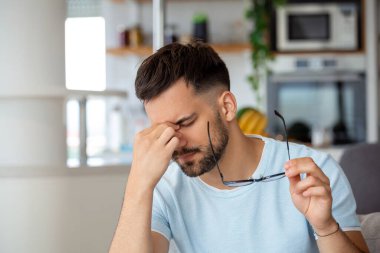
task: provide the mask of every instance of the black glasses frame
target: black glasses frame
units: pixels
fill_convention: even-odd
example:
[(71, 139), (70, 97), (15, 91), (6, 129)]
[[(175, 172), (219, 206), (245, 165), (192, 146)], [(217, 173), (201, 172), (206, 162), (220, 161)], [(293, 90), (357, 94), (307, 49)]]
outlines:
[[(282, 178), (285, 177), (285, 172), (283, 172), (266, 176), (262, 176), (262, 177), (257, 179), (251, 178), (242, 180), (230, 181), (225, 181), (222, 173), (217, 162), (214, 149), (212, 143), (210, 133), (210, 124), (211, 123), (207, 122), (207, 129), (209, 142), (215, 163), (221, 178), (223, 184), (230, 187), (239, 187), (249, 185), (256, 182), (268, 182), (277, 180)], [(287, 150), (289, 161), (290, 159), (290, 155), (288, 137), (286, 124), (283, 116), (276, 110), (274, 110), (275, 115), (279, 117), (282, 120), (285, 131), (286, 142), (287, 146)]]

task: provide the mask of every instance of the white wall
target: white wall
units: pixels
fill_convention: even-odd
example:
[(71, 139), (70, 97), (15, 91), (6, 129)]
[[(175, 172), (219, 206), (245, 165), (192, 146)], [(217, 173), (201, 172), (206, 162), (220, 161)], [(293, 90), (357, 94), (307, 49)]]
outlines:
[(0, 137), (0, 166), (64, 165), (66, 156), (65, 152), (64, 109), (64, 99), (63, 95), (65, 86), (64, 45), (65, 0), (41, 0), (33, 1), (23, 0), (19, 1), (3, 0), (0, 3), (0, 122), (1, 126)]
[[(34, 172), (21, 172), (25, 168), (16, 170), (26, 176), (17, 176), (15, 172), (5, 177), (0, 177), (0, 252), (9, 253), (100, 253), (107, 252), (117, 223), (123, 198), (125, 184), (127, 176), (128, 168), (66, 169), (68, 168), (35, 168)], [(52, 173), (50, 169), (66, 171), (59, 173)]]
[(379, 65), (378, 56), (378, 46), (377, 11), (377, 7), (378, 1), (374, 0), (367, 0), (365, 5), (366, 7), (366, 27), (365, 31), (366, 35), (366, 42), (367, 70), (366, 72), (367, 82), (367, 142), (379, 142), (379, 132), (380, 124), (378, 116), (379, 116), (379, 92), (378, 63)]
[(65, 0), (43, 0), (31, 1), (23, 0), (19, 1), (3, 0), (0, 3), (0, 87), (3, 94), (5, 93), (18, 94), (15, 92), (33, 93), (37, 89), (46, 89), (51, 90), (55, 88), (60, 89), (64, 88), (64, 23), (66, 11)]
[(127, 168), (99, 168), (83, 168), (69, 169), (65, 167), (66, 159), (66, 144), (64, 118), (65, 86), (64, 47), (64, 25), (66, 13), (66, 0), (39, 0), (35, 1), (23, 0), (18, 1), (2, 0), (0, 4), (0, 161), (0, 253), (68, 253), (107, 252), (118, 219), (127, 173)]
[[(378, 132), (378, 140), (380, 137), (380, 63), (380, 40), (378, 39), (377, 42), (377, 59), (378, 65), (377, 63), (376, 69), (378, 81), (377, 90), (377, 108), (379, 108), (378, 111), (378, 126), (377, 124)], [(377, 2), (376, 15), (374, 15), (378, 18), (376, 20), (377, 26), (377, 34), (378, 38), (380, 37), (380, 4), (378, 3)]]
[(63, 98), (51, 98), (47, 97), (41, 98), (21, 98), (17, 97), (3, 98), (0, 97), (0, 156), (0, 166), (28, 166), (65, 165), (66, 161), (66, 149), (65, 130), (63, 113), (65, 104)]

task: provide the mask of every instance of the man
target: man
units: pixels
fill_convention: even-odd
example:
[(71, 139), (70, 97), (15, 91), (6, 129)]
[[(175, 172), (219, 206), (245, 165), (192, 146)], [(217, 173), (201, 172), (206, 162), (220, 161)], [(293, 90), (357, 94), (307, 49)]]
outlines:
[[(181, 252), (218, 252), (353, 252), (368, 252), (355, 212), (356, 206), (348, 181), (335, 161), (328, 156), (301, 145), (291, 144), (289, 150), (293, 159), (289, 160), (285, 143), (258, 136), (245, 136), (240, 130), (235, 117), (237, 106), (234, 95), (230, 91), (229, 75), (225, 64), (209, 46), (201, 43), (193, 43), (188, 45), (172, 44), (164, 47), (144, 61), (138, 71), (135, 84), (137, 97), (142, 100), (152, 126), (137, 134), (134, 146), (134, 154), (119, 223), (110, 249), (110, 253), (131, 252), (168, 252), (169, 242), (172, 238)], [(250, 178), (259, 179), (273, 174), (273, 181), (265, 180), (254, 182)], [(281, 174), (285, 169), (287, 177), (280, 178)], [(240, 182), (244, 182), (244, 186), (238, 187)]]

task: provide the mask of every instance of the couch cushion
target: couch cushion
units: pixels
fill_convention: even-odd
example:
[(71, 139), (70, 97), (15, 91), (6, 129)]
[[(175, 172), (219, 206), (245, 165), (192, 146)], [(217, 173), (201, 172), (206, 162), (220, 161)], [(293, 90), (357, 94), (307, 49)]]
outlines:
[(376, 213), (372, 213), (364, 215), (358, 215), (359, 219), (361, 223), (362, 233), (367, 243), (369, 249), (371, 253), (380, 253), (380, 212), (374, 212)]

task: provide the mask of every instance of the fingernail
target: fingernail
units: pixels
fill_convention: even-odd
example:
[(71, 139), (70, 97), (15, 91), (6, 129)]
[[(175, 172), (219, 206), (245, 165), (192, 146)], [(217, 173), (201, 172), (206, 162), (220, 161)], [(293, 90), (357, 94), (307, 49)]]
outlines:
[(285, 172), (286, 175), (288, 176), (292, 174), (292, 170), (291, 169), (287, 169)]

